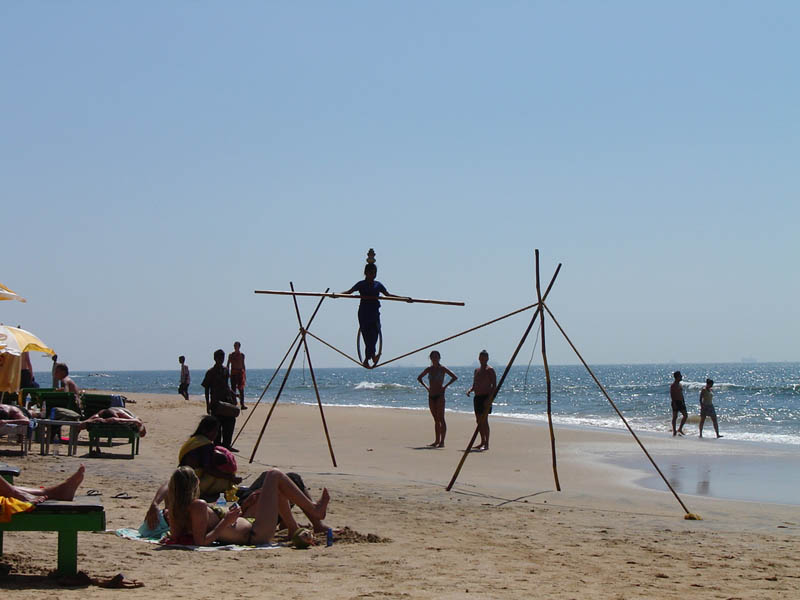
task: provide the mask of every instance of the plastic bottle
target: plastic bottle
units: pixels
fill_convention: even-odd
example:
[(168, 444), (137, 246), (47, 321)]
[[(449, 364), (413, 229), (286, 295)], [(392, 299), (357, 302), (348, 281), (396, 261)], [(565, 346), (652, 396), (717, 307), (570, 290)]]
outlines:
[(225, 507), (228, 505), (227, 504), (224, 493), (220, 493), (216, 503), (217, 506)]
[(40, 415), (42, 419), (47, 419), (47, 407), (46, 400), (43, 400), (42, 403), (41, 408)]

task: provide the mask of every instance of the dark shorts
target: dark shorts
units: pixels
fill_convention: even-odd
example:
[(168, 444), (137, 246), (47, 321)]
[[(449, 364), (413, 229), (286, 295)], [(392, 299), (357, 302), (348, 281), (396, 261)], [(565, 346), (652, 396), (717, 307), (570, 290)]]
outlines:
[(230, 378), (231, 387), (234, 389), (242, 389), (244, 385), (244, 371), (231, 371)]
[(673, 413), (679, 412), (685, 415), (688, 413), (686, 408), (685, 401), (681, 400), (682, 401), (675, 401), (673, 400), (671, 405)]
[(701, 405), (701, 409), (700, 414), (701, 417), (711, 417), (716, 418), (716, 414), (715, 409), (713, 405)]
[(181, 383), (178, 389), (178, 393), (181, 395), (188, 394), (189, 383)]
[[(489, 402), (490, 396), (487, 394), (482, 394), (480, 395), (476, 394), (473, 401), (474, 407), (474, 411), (477, 416), (481, 416), (485, 412), (487, 403)], [(491, 404), (489, 407), (488, 413), (491, 414), (492, 410)]]

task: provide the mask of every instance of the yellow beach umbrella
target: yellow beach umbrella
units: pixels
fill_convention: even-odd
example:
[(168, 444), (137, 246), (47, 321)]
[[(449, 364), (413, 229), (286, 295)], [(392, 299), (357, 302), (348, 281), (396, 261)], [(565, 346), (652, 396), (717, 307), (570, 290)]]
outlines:
[(38, 351), (53, 355), (54, 351), (35, 335), (25, 330), (13, 327), (0, 325), (0, 392), (9, 392), (14, 393), (19, 390), (21, 363), (21, 356), (23, 352)]
[(16, 300), (22, 302), (26, 302), (26, 299), (20, 296), (11, 290), (0, 283), (0, 300)]

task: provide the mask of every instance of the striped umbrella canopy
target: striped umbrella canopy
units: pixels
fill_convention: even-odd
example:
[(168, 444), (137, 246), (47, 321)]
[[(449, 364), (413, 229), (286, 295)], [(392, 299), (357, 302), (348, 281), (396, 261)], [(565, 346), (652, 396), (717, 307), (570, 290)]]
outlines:
[(22, 302), (26, 302), (26, 299), (20, 296), (11, 290), (0, 283), (0, 300), (16, 300)]

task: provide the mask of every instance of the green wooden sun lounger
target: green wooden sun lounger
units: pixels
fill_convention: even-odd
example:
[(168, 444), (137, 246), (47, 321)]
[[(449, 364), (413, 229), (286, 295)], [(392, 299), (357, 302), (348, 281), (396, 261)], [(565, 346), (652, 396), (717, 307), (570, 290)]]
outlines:
[(105, 531), (106, 522), (103, 504), (92, 502), (76, 502), (46, 501), (37, 505), (32, 512), (14, 514), (9, 523), (0, 523), (0, 556), (3, 551), (3, 535), (5, 531), (58, 531), (58, 573), (62, 575), (73, 575), (77, 573), (77, 531)]
[[(129, 425), (121, 424), (105, 424), (97, 423), (88, 425), (87, 431), (89, 438), (90, 448), (99, 448), (100, 439), (106, 439), (109, 447), (113, 439), (126, 439), (131, 445), (131, 451), (130, 458), (133, 459), (139, 453), (140, 433)], [(84, 394), (82, 398), (84, 413), (84, 420), (104, 409), (111, 407), (113, 398), (111, 395), (97, 394)]]
[(15, 477), (19, 476), (20, 470), (18, 467), (11, 466), (4, 463), (0, 463), (0, 477), (2, 477), (8, 482), (12, 484)]

